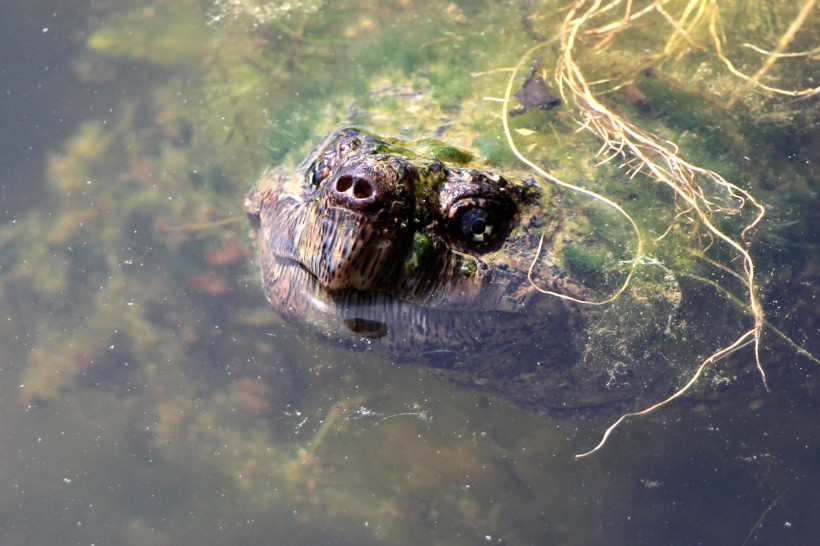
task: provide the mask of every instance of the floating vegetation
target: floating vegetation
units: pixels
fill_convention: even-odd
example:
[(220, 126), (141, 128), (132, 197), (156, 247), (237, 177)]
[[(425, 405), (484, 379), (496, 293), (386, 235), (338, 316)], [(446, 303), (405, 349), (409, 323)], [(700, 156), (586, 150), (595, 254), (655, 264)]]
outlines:
[[(676, 213), (673, 222), (657, 241), (684, 227), (698, 234), (693, 253), (705, 263), (740, 279), (745, 291), (746, 308), (753, 319), (751, 327), (736, 338), (704, 359), (685, 384), (668, 397), (643, 409), (623, 414), (606, 432), (597, 447), (577, 457), (590, 455), (602, 447), (614, 429), (626, 418), (650, 413), (686, 393), (701, 376), (706, 368), (749, 345), (754, 347), (754, 359), (764, 387), (769, 388), (760, 355), (761, 337), (765, 322), (754, 260), (751, 255), (749, 235), (762, 221), (766, 209), (749, 191), (729, 181), (716, 171), (686, 159), (677, 144), (641, 128), (613, 107), (606, 95), (622, 88), (632, 105), (644, 107), (648, 100), (631, 78), (615, 73), (590, 82), (590, 71), (600, 78), (600, 64), (590, 58), (590, 53), (605, 58), (615, 41), (625, 39), (633, 30), (647, 38), (641, 27), (663, 25), (669, 27), (670, 35), (656, 34), (655, 47), (647, 47), (652, 53), (643, 62), (673, 70), (692, 49), (700, 56), (705, 51), (727, 66), (731, 75), (740, 79), (743, 84), (735, 86), (722, 107), (728, 111), (747, 98), (750, 92), (762, 91), (771, 95), (805, 98), (820, 94), (820, 87), (788, 89), (761, 83), (761, 79), (772, 71), (777, 60), (812, 56), (811, 50), (783, 55), (812, 11), (815, 0), (806, 0), (771, 52), (749, 44), (743, 45), (767, 56), (759, 69), (751, 76), (739, 71), (726, 55), (726, 38), (721, 22), (721, 9), (718, 3), (702, 0), (676, 3), (657, 0), (640, 4), (618, 0), (610, 2), (578, 0), (570, 8), (557, 35), (558, 51), (554, 72), (554, 80), (563, 100), (573, 107), (574, 118), (580, 127), (596, 136), (602, 142), (599, 165), (615, 161), (630, 179), (643, 172), (651, 179), (668, 186), (673, 193)], [(509, 127), (511, 93), (523, 66), (539, 50), (551, 44), (542, 42), (522, 57), (509, 79), (504, 98), (503, 124), (508, 144), (517, 157), (544, 178), (563, 187), (601, 201), (623, 215), (632, 226), (635, 236), (635, 254), (621, 287), (604, 301), (579, 301), (566, 295), (542, 289), (545, 294), (589, 305), (599, 305), (614, 301), (626, 290), (635, 268), (646, 259), (641, 231), (633, 217), (613, 201), (601, 194), (563, 181), (546, 171), (521, 152)], [(736, 269), (734, 256), (717, 260), (709, 258), (709, 248), (727, 247), (739, 260), (743, 267)], [(655, 68), (643, 68), (643, 75), (650, 77)]]

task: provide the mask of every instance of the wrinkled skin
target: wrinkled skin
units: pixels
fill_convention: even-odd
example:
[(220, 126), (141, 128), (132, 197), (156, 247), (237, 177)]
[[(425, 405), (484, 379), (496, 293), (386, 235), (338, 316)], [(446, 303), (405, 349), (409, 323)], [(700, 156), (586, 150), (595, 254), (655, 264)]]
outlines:
[(547, 200), (536, 184), (508, 178), (470, 164), (470, 154), (430, 140), (412, 143), (377, 138), (356, 129), (344, 129), (328, 137), (298, 169), (274, 168), (265, 171), (244, 204), (254, 229), (265, 294), (273, 307), (287, 319), (306, 325), (336, 343), (383, 353), (390, 361), (422, 364), (447, 381), (498, 394), (507, 401), (540, 412), (556, 414), (599, 413), (599, 409), (636, 397), (649, 383), (640, 377), (620, 389), (602, 390), (603, 372), (578, 365), (583, 347), (576, 342), (590, 316), (588, 307), (538, 293), (527, 277), (541, 235), (548, 243), (534, 267), (534, 278), (540, 287), (579, 298), (587, 297), (590, 291), (561, 268), (548, 245), (562, 234), (563, 219), (558, 194)]

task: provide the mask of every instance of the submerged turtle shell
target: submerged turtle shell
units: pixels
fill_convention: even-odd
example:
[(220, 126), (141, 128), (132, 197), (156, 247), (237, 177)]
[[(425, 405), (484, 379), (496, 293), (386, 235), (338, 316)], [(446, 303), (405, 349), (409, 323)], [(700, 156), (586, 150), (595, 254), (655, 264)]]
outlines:
[[(253, 226), (265, 293), (272, 306), (287, 319), (307, 325), (335, 342), (382, 353), (388, 360), (423, 364), (444, 380), (494, 393), (519, 406), (554, 414), (599, 413), (603, 408), (619, 409), (643, 394), (668, 391), (670, 374), (649, 365), (620, 374), (615, 367), (601, 366), (601, 358), (589, 358), (588, 324), (597, 320), (590, 307), (539, 293), (527, 277), (531, 266), (537, 286), (578, 299), (599, 298), (594, 289), (579, 281), (562, 265), (555, 248), (570, 236), (560, 193), (472, 164), (472, 154), (432, 140), (408, 142), (376, 137), (356, 129), (344, 129), (327, 137), (297, 170), (279, 167), (266, 170), (246, 199), (246, 209)], [(546, 245), (533, 264), (540, 237)]]

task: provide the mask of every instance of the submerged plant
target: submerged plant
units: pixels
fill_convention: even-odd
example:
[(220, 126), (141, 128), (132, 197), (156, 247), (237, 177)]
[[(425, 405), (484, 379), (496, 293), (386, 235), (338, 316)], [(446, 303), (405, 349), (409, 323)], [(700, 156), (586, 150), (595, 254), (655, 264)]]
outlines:
[[(740, 281), (745, 292), (743, 308), (753, 319), (752, 325), (733, 340), (704, 358), (685, 383), (667, 398), (642, 409), (623, 414), (607, 429), (598, 445), (577, 457), (588, 456), (603, 447), (613, 430), (627, 418), (650, 413), (687, 393), (709, 367), (750, 344), (754, 349), (754, 360), (764, 387), (768, 385), (760, 354), (761, 334), (766, 323), (760, 299), (756, 264), (750, 252), (750, 234), (762, 221), (767, 209), (750, 191), (728, 180), (715, 171), (687, 158), (677, 144), (642, 128), (613, 106), (607, 95), (621, 88), (634, 105), (643, 107), (647, 99), (640, 90), (621, 74), (612, 74), (599, 81), (589, 81), (590, 75), (597, 67), (589, 55), (605, 53), (617, 38), (638, 31), (646, 19), (652, 19), (652, 25), (666, 24), (671, 32), (648, 61), (658, 65), (667, 62), (675, 66), (688, 50), (707, 51), (743, 83), (734, 87), (723, 106), (727, 111), (746, 99), (744, 94), (757, 90), (770, 95), (807, 98), (820, 93), (819, 87), (790, 90), (762, 82), (778, 60), (789, 57), (816, 57), (816, 50), (790, 53), (787, 49), (812, 12), (817, 0), (807, 0), (770, 52), (750, 43), (743, 46), (765, 55), (765, 60), (754, 74), (748, 75), (738, 70), (726, 54), (720, 3), (713, 0), (690, 0), (684, 4), (661, 0), (640, 3), (629, 0), (576, 0), (565, 16), (558, 34), (559, 49), (553, 77), (563, 101), (571, 106), (573, 117), (583, 131), (589, 132), (601, 142), (599, 166), (614, 162), (632, 178), (642, 174), (672, 190), (676, 212), (671, 224), (655, 242), (660, 242), (672, 231), (685, 222), (699, 237), (691, 252), (699, 261)], [(628, 220), (634, 234), (633, 259), (624, 264), (626, 273), (619, 287), (608, 297), (598, 301), (578, 300), (567, 295), (540, 288), (541, 293), (587, 305), (600, 305), (614, 302), (626, 291), (638, 267), (663, 265), (647, 253), (639, 223), (615, 201), (599, 193), (566, 182), (549, 173), (519, 149), (509, 123), (511, 93), (525, 63), (538, 51), (552, 43), (544, 41), (527, 51), (510, 75), (503, 100), (503, 128), (510, 148), (516, 157), (548, 181), (601, 202)], [(719, 259), (709, 258), (709, 249), (718, 245), (731, 249), (733, 255)], [(738, 302), (731, 290), (681, 270), (677, 275), (688, 275), (714, 285), (721, 292)], [(541, 251), (540, 245), (533, 261), (534, 266)], [(742, 264), (738, 269), (735, 258)]]

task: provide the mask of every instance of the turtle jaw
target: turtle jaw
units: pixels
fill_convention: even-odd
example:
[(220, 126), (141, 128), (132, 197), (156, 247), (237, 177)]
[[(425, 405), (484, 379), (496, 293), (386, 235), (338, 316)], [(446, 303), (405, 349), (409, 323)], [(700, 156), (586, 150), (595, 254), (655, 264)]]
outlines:
[(268, 249), (271, 254), (283, 259), (291, 260), (309, 272), (323, 288), (331, 292), (352, 289), (361, 291), (386, 290), (398, 273), (397, 266), (412, 237), (410, 226), (393, 221), (390, 214), (370, 215), (335, 205), (328, 206), (323, 200), (315, 198), (300, 202), (292, 197), (280, 197), (273, 192), (262, 201), (258, 219), (257, 236), (260, 247)]
[(330, 291), (353, 289), (361, 291), (384, 289), (396, 275), (395, 263), (406, 247), (408, 234), (389, 229), (386, 224), (344, 209), (332, 207), (319, 212), (308, 206), (301, 209), (301, 219), (294, 217), (290, 234), (297, 260), (316, 277), (319, 283)]

